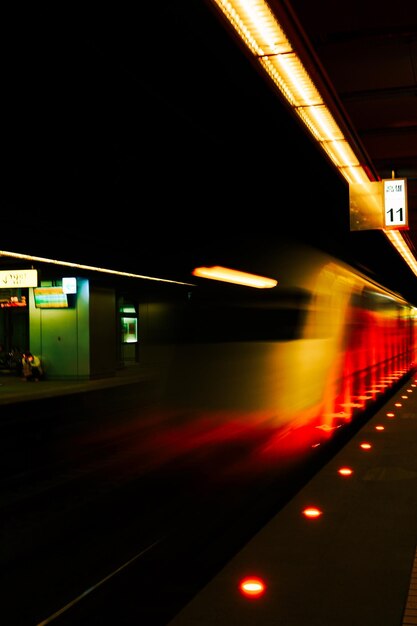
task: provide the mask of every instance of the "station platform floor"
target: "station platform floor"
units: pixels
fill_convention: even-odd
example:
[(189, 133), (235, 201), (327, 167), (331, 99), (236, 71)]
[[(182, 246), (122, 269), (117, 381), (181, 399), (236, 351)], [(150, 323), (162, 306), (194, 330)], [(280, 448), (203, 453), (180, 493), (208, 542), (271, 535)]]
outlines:
[[(413, 374), (331, 460), (226, 565), (166, 626), (352, 626), (417, 626), (417, 375)], [(0, 374), (0, 416), (3, 407), (30, 400), (70, 394), (134, 383), (146, 379), (148, 374), (138, 364), (118, 370), (112, 377), (83, 381), (63, 381), (49, 380), (27, 383), (16, 375)], [(245, 578), (261, 580), (265, 585), (264, 594), (247, 596), (240, 591), (240, 584)], [(321, 515), (309, 519), (303, 512), (308, 508), (317, 508)], [(351, 470), (352, 474), (340, 473), (342, 468)]]
[[(417, 379), (415, 373), (317, 474), (280, 510), (170, 622), (169, 626), (410, 626), (417, 624)], [(244, 595), (239, 587), (245, 579), (252, 580), (252, 595)], [(320, 514), (308, 518), (304, 512), (310, 507)], [(265, 591), (258, 596), (254, 593), (262, 582)]]
[(114, 376), (100, 378), (87, 380), (50, 380), (46, 379), (38, 382), (27, 382), (13, 373), (4, 373), (0, 374), (0, 405), (9, 405), (36, 399), (51, 397), (83, 392), (134, 383), (144, 379), (149, 373), (145, 374), (144, 369), (138, 364), (133, 364), (116, 371)]

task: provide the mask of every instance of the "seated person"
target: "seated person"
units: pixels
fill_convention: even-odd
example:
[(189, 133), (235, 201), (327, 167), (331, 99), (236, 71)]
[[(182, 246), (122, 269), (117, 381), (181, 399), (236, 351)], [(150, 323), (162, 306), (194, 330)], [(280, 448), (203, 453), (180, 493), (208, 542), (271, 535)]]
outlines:
[(22, 373), (26, 381), (32, 381), (38, 382), (43, 374), (40, 360), (38, 356), (32, 354), (32, 353), (28, 351), (23, 354), (22, 359)]

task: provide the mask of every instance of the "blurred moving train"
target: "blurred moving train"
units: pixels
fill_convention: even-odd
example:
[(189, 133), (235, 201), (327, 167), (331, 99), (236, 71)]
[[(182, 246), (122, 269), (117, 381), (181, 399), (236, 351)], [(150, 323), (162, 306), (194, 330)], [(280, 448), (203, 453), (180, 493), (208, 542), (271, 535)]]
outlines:
[[(252, 472), (263, 463), (301, 452), (330, 438), (335, 431), (365, 411), (416, 366), (416, 310), (398, 294), (388, 290), (354, 268), (312, 247), (291, 245), (267, 260), (269, 274), (277, 278), (277, 285), (270, 289), (259, 289), (196, 277), (193, 286), (171, 301), (155, 298), (140, 307), (142, 347), (141, 361), (157, 372), (156, 397), (159, 418), (172, 427), (158, 431), (173, 454), (189, 453), (241, 443), (241, 456), (235, 470), (242, 471), (245, 465)], [(257, 266), (267, 267), (264, 258)]]

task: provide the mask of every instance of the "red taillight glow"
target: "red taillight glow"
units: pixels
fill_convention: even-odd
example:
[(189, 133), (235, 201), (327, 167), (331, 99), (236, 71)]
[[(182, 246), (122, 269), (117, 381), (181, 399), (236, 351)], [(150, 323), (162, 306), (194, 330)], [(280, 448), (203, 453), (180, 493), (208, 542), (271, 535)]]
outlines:
[(265, 593), (266, 586), (263, 580), (257, 577), (249, 577), (242, 580), (239, 585), (239, 588), (242, 594), (247, 597), (255, 598), (259, 597)]
[(353, 474), (353, 470), (351, 468), (347, 467), (341, 467), (340, 469), (339, 467), (338, 473), (343, 476), (349, 476)]
[(316, 518), (322, 515), (322, 511), (319, 509), (315, 507), (309, 507), (303, 510), (303, 515), (308, 518)]
[(372, 447), (370, 443), (364, 442), (360, 444), (360, 447), (365, 450), (368, 450), (372, 448), (370, 447)]

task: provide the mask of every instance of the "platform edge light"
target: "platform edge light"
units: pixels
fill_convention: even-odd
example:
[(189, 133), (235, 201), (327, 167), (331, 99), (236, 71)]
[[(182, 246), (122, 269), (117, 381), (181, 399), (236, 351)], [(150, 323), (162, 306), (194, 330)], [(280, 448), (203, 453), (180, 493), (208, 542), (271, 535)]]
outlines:
[[(353, 148), (346, 139), (328, 107), (292, 45), (278, 19), (265, 0), (210, 0), (221, 12), (250, 52), (278, 89), (281, 94), (322, 149), (349, 184), (358, 183), (370, 183), (366, 167), (362, 166)], [(417, 261), (400, 231), (382, 228), (385, 235), (413, 272), (417, 277)]]
[(78, 263), (48, 258), (10, 251), (0, 250), (0, 257), (8, 257), (17, 259), (44, 263), (80, 269), (95, 272), (108, 274), (131, 278), (175, 284), (189, 286), (196, 286), (192, 283), (184, 282), (133, 273), (94, 266)]

